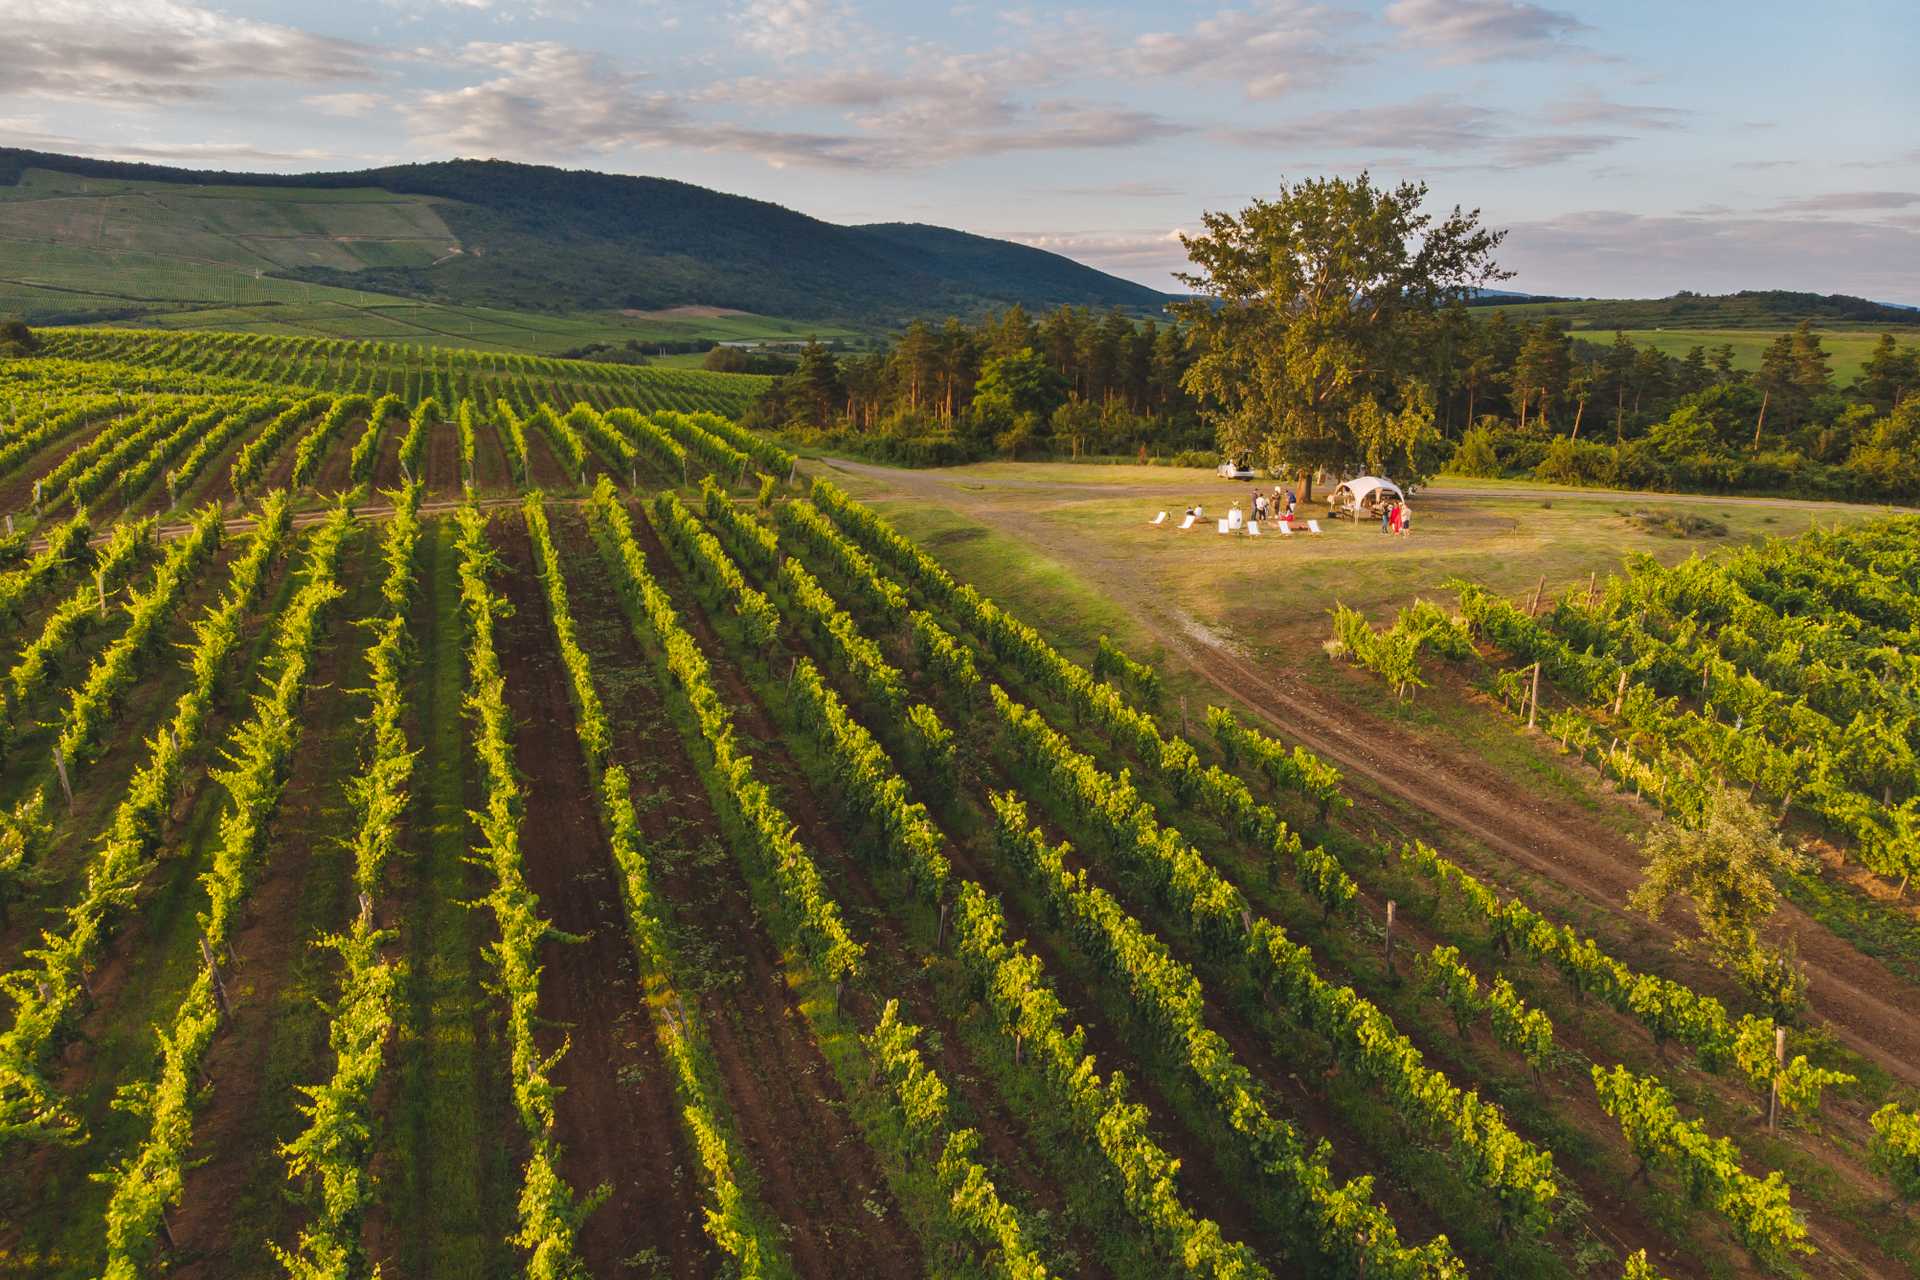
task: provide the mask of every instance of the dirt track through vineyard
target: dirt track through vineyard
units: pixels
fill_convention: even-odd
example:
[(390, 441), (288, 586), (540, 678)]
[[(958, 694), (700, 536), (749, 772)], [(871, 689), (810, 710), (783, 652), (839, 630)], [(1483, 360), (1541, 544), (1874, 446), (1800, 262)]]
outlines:
[(671, 1079), (651, 1033), (611, 862), (570, 709), (567, 676), (559, 660), (527, 530), (516, 513), (503, 513), (490, 524), (503, 568), (494, 585), (513, 607), (500, 623), (501, 659), (516, 727), (515, 762), (526, 778), (521, 844), (528, 884), (553, 927), (579, 941), (549, 941), (541, 950), (540, 1015), (548, 1027), (541, 1035), (541, 1052), (551, 1055), (564, 1040), (570, 1047), (553, 1072), (561, 1091), (555, 1133), (564, 1153), (562, 1172), (580, 1197), (604, 1184), (612, 1195), (581, 1227), (581, 1256), (595, 1275), (616, 1275), (620, 1261), (651, 1245), (669, 1256), (674, 1277), (709, 1274), (694, 1157), (684, 1143)]
[[(743, 1148), (751, 1155), (770, 1215), (789, 1230), (787, 1246), (802, 1276), (917, 1275), (919, 1253), (812, 1037), (782, 968), (780, 950), (766, 932), (730, 854), (703, 784), (676, 741), (647, 658), (640, 650), (596, 551), (577, 514), (556, 510), (553, 531), (567, 563), (571, 600), (617, 736), (615, 755), (634, 771), (636, 808), (658, 864), (660, 889), (673, 906), (675, 946), (681, 950), (683, 998), (701, 1012)], [(643, 518), (635, 516), (634, 531), (662, 583), (672, 582), (668, 560)], [(683, 601), (683, 619), (711, 658), (718, 648), (703, 616)]]
[[(958, 483), (939, 474), (836, 461), (835, 466), (889, 486), (898, 494), (942, 505), (1038, 549), (1074, 570), (1140, 621), (1169, 650), (1235, 702), (1254, 708), (1282, 735), (1325, 757), (1375, 794), (1357, 794), (1353, 820), (1398, 830), (1402, 805), (1526, 870), (1546, 876), (1618, 918), (1627, 930), (1645, 930), (1645, 920), (1628, 912), (1623, 902), (1642, 879), (1637, 851), (1624, 836), (1594, 815), (1535, 788), (1523, 793), (1467, 750), (1450, 751), (1318, 689), (1285, 668), (1250, 658), (1237, 644), (1171, 609), (1133, 560), (994, 498), (991, 490)], [(1907, 1084), (1920, 1084), (1920, 1015), (1898, 977), (1787, 903), (1779, 917), (1795, 939), (1812, 983), (1814, 1009), (1846, 1044)], [(1698, 965), (1687, 977), (1707, 989), (1725, 989), (1717, 977)], [(1077, 485), (1074, 497), (1092, 498), (1089, 488)]]

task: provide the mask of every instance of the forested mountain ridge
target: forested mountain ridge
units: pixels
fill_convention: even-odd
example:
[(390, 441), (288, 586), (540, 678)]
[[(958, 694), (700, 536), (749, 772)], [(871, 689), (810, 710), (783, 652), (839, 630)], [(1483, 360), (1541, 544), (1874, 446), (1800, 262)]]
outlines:
[(1038, 309), (1064, 304), (1158, 312), (1169, 296), (1051, 253), (992, 238), (918, 224), (835, 225), (777, 205), (661, 178), (625, 176), (496, 161), (460, 160), (346, 172), (288, 175), (191, 170), (0, 148), (0, 186), (14, 186), (30, 168), (114, 181), (322, 192), (369, 188), (428, 200), (457, 240), (459, 251), (426, 261), (284, 268), (274, 274), (362, 290), (519, 310), (653, 309), (687, 305), (726, 307), (768, 315), (881, 323), (932, 313), (976, 314), (1015, 303)]

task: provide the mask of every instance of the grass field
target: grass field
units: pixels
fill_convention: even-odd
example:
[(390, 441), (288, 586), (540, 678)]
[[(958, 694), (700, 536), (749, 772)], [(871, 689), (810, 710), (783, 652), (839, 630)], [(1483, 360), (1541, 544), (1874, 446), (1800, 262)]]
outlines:
[[(1726, 344), (1734, 348), (1734, 368), (1749, 371), (1758, 370), (1764, 349), (1787, 329), (1624, 330), (1635, 344), (1650, 346), (1678, 359), (1685, 356), (1694, 346), (1705, 346), (1709, 351)], [(1879, 340), (1880, 329), (1818, 329), (1823, 348), (1830, 354), (1833, 382), (1843, 386), (1860, 374), (1861, 366)], [(1612, 341), (1611, 331), (1576, 331), (1575, 336), (1604, 344)], [(1895, 336), (1910, 344), (1915, 340), (1912, 331), (1895, 331)]]

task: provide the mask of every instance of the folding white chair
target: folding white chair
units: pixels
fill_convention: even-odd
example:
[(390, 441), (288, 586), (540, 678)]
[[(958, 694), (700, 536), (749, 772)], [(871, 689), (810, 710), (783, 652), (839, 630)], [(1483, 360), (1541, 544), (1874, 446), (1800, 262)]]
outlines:
[(1283, 537), (1289, 537), (1293, 536), (1292, 522), (1283, 520), (1277, 525)]
[(1322, 533), (1317, 521), (1317, 519), (1309, 519), (1307, 523), (1309, 534), (1318, 535)]
[(1217, 533), (1223, 535), (1230, 533), (1229, 523), (1226, 518), (1220, 518), (1216, 520), (1217, 529)]
[(1157, 527), (1164, 524), (1167, 518), (1167, 512), (1163, 510), (1154, 519), (1149, 522), (1150, 526)]
[(1259, 522), (1257, 521), (1249, 521), (1247, 525), (1247, 531), (1250, 536), (1257, 537), (1261, 535), (1261, 530)]
[(1178, 528), (1183, 531), (1189, 529), (1194, 525), (1196, 517), (1192, 514), (1187, 514)]

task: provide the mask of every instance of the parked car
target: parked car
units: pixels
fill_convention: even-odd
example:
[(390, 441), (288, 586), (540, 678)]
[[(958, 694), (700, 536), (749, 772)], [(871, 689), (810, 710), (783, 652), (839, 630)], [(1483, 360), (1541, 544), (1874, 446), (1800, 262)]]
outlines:
[(1248, 459), (1243, 457), (1221, 461), (1217, 469), (1217, 474), (1222, 478), (1237, 480), (1252, 480), (1256, 474), (1248, 463)]

